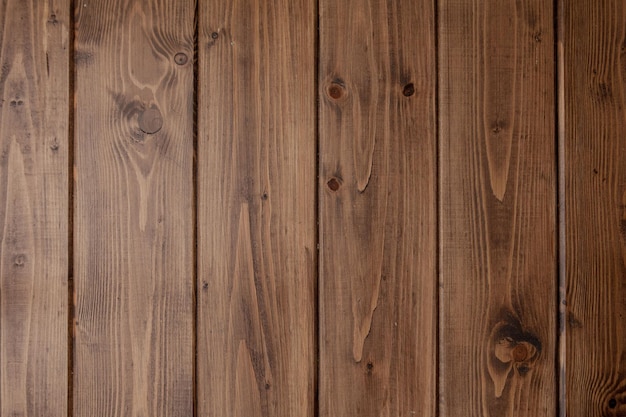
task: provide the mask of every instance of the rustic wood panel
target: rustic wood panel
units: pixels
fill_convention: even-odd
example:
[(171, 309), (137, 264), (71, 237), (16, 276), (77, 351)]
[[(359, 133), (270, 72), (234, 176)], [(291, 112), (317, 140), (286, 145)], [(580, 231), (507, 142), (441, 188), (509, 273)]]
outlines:
[(61, 416), (67, 413), (68, 327), (68, 158), (69, 2), (64, 0), (46, 1), (3, 0), (0, 6), (0, 206), (0, 416)]
[(626, 331), (626, 220), (626, 143), (624, 139), (626, 128), (624, 85), (626, 81), (626, 3), (604, 0), (595, 2), (562, 1), (561, 40), (559, 44), (562, 71), (561, 100), (561, 142), (563, 150), (565, 221), (565, 265), (566, 289), (564, 327), (565, 348), (560, 365), (565, 375), (566, 402), (563, 409), (569, 417), (626, 416)]
[(316, 324), (315, 311), (316, 273), (315, 165), (316, 155), (315, 128), (315, 2), (311, 0), (220, 1), (204, 0), (199, 3), (198, 73), (198, 316), (197, 399), (199, 416), (314, 416)]
[(440, 394), (441, 416), (554, 416), (556, 412), (556, 251), (556, 180), (553, 3), (536, 0), (510, 1), (495, 0), (481, 1), (440, 0), (439, 17), (440, 240)]
[(394, 416), (435, 415), (436, 247), (435, 56), (434, 3), (429, 1), (352, 0), (339, 2), (322, 0), (320, 4), (319, 122), (320, 140), (319, 184), (320, 202), (320, 416)]
[(76, 305), (75, 336), (74, 416), (122, 415), (129, 416), (174, 416), (191, 415), (193, 406), (193, 159), (193, 105), (194, 1), (81, 0), (76, 2), (75, 98), (75, 223), (74, 244)]

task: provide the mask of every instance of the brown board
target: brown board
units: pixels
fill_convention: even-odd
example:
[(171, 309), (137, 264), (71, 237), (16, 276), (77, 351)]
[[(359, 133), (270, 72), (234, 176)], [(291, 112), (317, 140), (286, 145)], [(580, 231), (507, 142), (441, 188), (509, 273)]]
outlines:
[(193, 105), (194, 1), (100, 1), (76, 0), (75, 80), (74, 250), (75, 294), (73, 416), (172, 416), (191, 415), (193, 406), (193, 250)]
[(422, 416), (435, 415), (436, 340), (436, 167), (435, 124), (435, 15), (433, 2), (409, 0), (340, 1), (322, 0), (320, 4), (319, 125), (320, 320), (319, 416)]
[(68, 224), (68, 156), (70, 149), (68, 125), (69, 87), (70, 10), (68, 1), (4, 0), (0, 5), (0, 416), (63, 416), (67, 414), (68, 360)]
[(481, 0), (466, 1), (440, 0), (439, 5), (439, 79), (440, 197), (439, 212), (440, 248), (439, 395), (441, 416), (528, 417), (555, 416), (556, 412), (557, 268), (554, 43), (552, 3), (543, 1)]
[(624, 89), (626, 62), (626, 4), (620, 1), (561, 1), (560, 40), (559, 44), (560, 66), (560, 141), (562, 148), (562, 202), (565, 208), (563, 243), (565, 296), (563, 300), (561, 370), (564, 376), (562, 410), (570, 417), (624, 416), (626, 412), (626, 297), (626, 140), (626, 122)]
[(314, 417), (316, 338), (316, 254), (315, 166), (316, 157), (315, 116), (315, 2), (310, 0), (234, 1), (203, 0), (199, 2), (198, 57), (198, 152), (197, 165), (198, 221), (197, 416), (274, 417)]

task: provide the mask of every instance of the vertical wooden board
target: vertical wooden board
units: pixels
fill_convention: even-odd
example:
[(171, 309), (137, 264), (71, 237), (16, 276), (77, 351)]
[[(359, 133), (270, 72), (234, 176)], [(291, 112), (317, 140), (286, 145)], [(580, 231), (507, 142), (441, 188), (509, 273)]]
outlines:
[(423, 0), (353, 0), (341, 2), (322, 0), (320, 6), (319, 130), (320, 136), (319, 190), (320, 210), (320, 416), (427, 416), (435, 413), (436, 246), (435, 47), (434, 2)]
[(152, 0), (81, 0), (76, 3), (75, 98), (75, 213), (74, 244), (76, 308), (75, 331), (74, 415), (187, 416), (192, 414), (193, 402), (193, 131), (193, 106), (194, 2), (190, 0), (172, 2)]
[(626, 412), (626, 320), (626, 171), (624, 156), (626, 152), (626, 102), (624, 86), (626, 79), (626, 5), (621, 1), (604, 0), (595, 2), (561, 1), (562, 18), (559, 45), (562, 75), (560, 94), (561, 142), (563, 150), (565, 221), (565, 265), (566, 289), (564, 325), (565, 350), (561, 365), (565, 373), (565, 413), (571, 417), (623, 416)]
[(315, 127), (315, 2), (311, 0), (289, 0), (235, 1), (204, 0), (199, 3), (198, 168), (198, 314), (197, 399), (199, 416), (313, 416), (315, 379), (315, 302), (316, 280), (315, 164), (316, 156)]
[(478, 1), (442, 0), (439, 4), (439, 26), (440, 232), (440, 397), (441, 416), (554, 416), (556, 412), (556, 244), (556, 176), (553, 23), (552, 3), (536, 0), (500, 0)]
[(0, 416), (59, 416), (67, 414), (67, 386), (68, 366), (67, 341), (68, 287), (68, 156), (69, 4), (66, 0), (39, 1), (3, 0), (0, 6), (0, 167)]

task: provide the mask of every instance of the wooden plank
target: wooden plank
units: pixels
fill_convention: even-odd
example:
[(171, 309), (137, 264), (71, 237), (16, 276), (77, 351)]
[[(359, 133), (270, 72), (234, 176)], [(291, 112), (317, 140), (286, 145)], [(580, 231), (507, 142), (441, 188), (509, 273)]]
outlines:
[(406, 416), (435, 415), (436, 249), (435, 38), (433, 1), (418, 0), (356, 0), (344, 1), (322, 0), (320, 4), (320, 68), (319, 79), (320, 183), (320, 416)]
[(554, 416), (556, 412), (556, 253), (556, 155), (555, 151), (553, 21), (552, 3), (538, 0), (471, 0), (441, 0), (439, 10), (439, 29), (440, 229), (440, 394), (441, 416)]
[(624, 93), (626, 54), (626, 3), (604, 0), (595, 2), (571, 1), (559, 2), (563, 13), (559, 46), (562, 72), (560, 94), (561, 142), (563, 151), (565, 222), (565, 269), (566, 289), (564, 327), (565, 348), (562, 352), (561, 366), (565, 376), (564, 411), (570, 417), (622, 416), (626, 411), (626, 338), (626, 280), (626, 164), (623, 159), (626, 154), (626, 120), (624, 112), (626, 101)]
[(165, 2), (155, 0), (107, 1), (82, 0), (76, 3), (76, 26), (75, 75), (76, 93), (75, 142), (75, 256), (76, 321), (75, 329), (74, 416), (120, 415), (137, 416), (191, 416), (193, 407), (193, 235), (193, 105), (194, 1)]
[(41, 1), (3, 0), (0, 6), (0, 175), (0, 416), (61, 416), (67, 414), (68, 340), (68, 157), (69, 5), (67, 0)]
[(314, 416), (316, 324), (315, 309), (316, 277), (315, 160), (315, 0), (220, 1), (204, 0), (199, 3), (198, 168), (198, 329), (197, 386), (198, 416)]

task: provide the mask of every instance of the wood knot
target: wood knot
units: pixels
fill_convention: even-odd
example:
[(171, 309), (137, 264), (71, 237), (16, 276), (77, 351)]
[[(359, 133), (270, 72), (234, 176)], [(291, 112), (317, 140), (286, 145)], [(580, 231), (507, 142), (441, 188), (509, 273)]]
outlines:
[(341, 185), (337, 178), (335, 178), (333, 177), (327, 181), (327, 185), (330, 190), (334, 192), (338, 191)]
[(409, 97), (415, 94), (415, 88), (413, 83), (409, 83), (404, 86), (402, 93), (405, 97)]
[(496, 398), (501, 396), (510, 377), (522, 377), (530, 371), (539, 357), (541, 350), (541, 343), (535, 335), (523, 329), (519, 320), (509, 313), (503, 313), (503, 319), (494, 326), (488, 341), (489, 347), (488, 371), (494, 385)]
[(184, 65), (188, 62), (188, 58), (186, 54), (182, 52), (179, 52), (174, 56), (174, 60), (177, 65)]
[(19, 267), (23, 267), (25, 264), (26, 260), (26, 256), (23, 254), (19, 254), (14, 257), (14, 266)]
[(332, 84), (331, 82), (326, 91), (328, 96), (329, 97), (334, 100), (340, 100), (345, 94), (345, 87), (340, 82), (336, 81), (332, 82)]
[(163, 119), (160, 111), (156, 108), (152, 107), (142, 112), (138, 120), (139, 126), (142, 131), (147, 134), (153, 134), (159, 131), (162, 127), (163, 123)]

